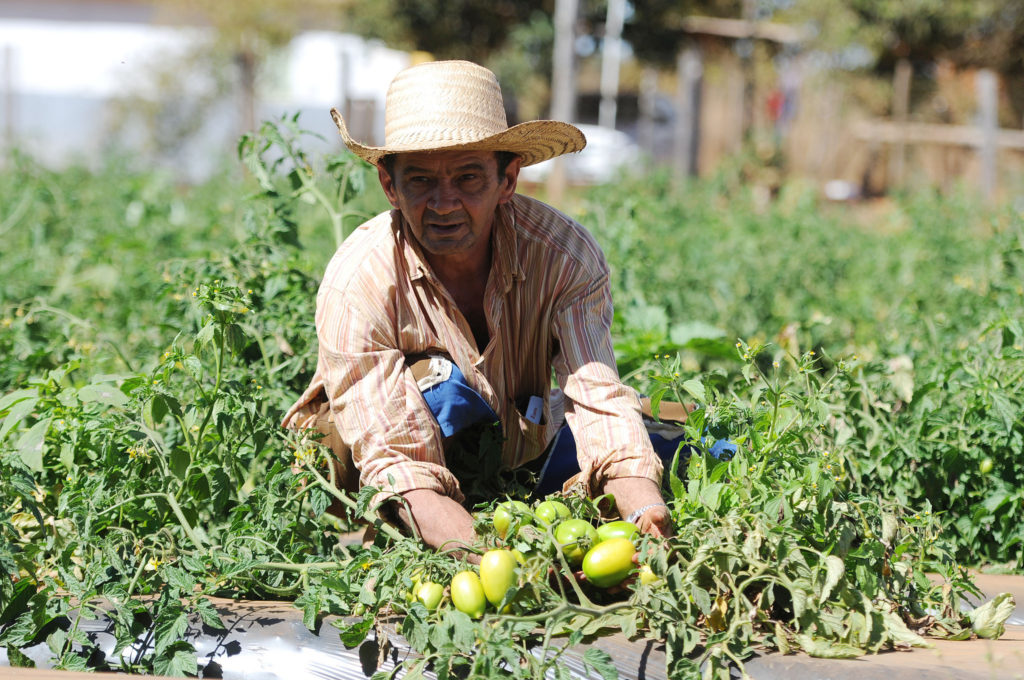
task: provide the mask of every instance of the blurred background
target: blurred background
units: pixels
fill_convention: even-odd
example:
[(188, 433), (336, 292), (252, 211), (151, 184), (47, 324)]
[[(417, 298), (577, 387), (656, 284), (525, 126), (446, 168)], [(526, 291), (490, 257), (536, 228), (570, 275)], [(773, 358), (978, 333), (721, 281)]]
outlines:
[(510, 122), (546, 116), (576, 122), (584, 128), (591, 146), (559, 168), (540, 166), (524, 174), (524, 182), (548, 183), (548, 188), (608, 181), (621, 166), (663, 165), (682, 177), (706, 175), (725, 163), (737, 163), (749, 185), (769, 199), (787, 178), (809, 180), (829, 200), (868, 198), (903, 189), (970, 187), (991, 200), (1021, 201), (1024, 187), (1024, 0), (362, 0), (1, 0), (0, 5), (0, 141), (8, 152), (17, 149), (48, 165), (94, 162), (108, 152), (123, 154), (143, 166), (167, 166), (186, 181), (202, 180), (226, 163), (241, 133), (255, 129), (261, 120), (299, 111), (302, 126), (323, 135), (325, 148), (336, 150), (340, 144), (327, 110), (341, 109), (356, 137), (382, 143), (384, 99), (389, 80), (403, 67), (427, 59), (468, 58), (491, 67), (503, 85)]

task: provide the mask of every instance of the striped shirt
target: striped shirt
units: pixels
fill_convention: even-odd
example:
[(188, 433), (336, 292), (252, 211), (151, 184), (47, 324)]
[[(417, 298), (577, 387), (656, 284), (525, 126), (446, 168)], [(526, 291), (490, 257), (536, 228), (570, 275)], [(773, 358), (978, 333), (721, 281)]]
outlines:
[[(638, 395), (619, 380), (610, 335), (612, 312), (608, 266), (597, 242), (581, 225), (541, 202), (519, 195), (497, 209), (493, 231), (492, 263), (484, 298), (490, 340), (481, 354), (469, 325), (448, 292), (432, 272), (398, 210), (384, 213), (363, 224), (347, 238), (329, 262), (317, 299), (318, 366), (310, 386), (285, 417), (285, 426), (302, 427), (302, 414), (315, 413), (318, 401), (328, 400), (331, 418), (359, 473), (359, 483), (395, 493), (427, 488), (460, 501), (464, 500), (457, 481), (445, 466), (442, 435), (407, 365), (407, 358), (439, 353), (449, 356), (501, 420), (504, 438), (501, 461), (510, 470), (540, 456), (561, 423), (552, 423), (552, 371), (562, 392), (565, 419), (576, 440), (581, 473), (565, 485), (581, 487), (584, 493), (599, 492), (608, 478), (641, 477), (660, 482), (662, 469), (641, 419)], [(529, 422), (521, 412), (532, 395), (544, 399), (544, 424)]]

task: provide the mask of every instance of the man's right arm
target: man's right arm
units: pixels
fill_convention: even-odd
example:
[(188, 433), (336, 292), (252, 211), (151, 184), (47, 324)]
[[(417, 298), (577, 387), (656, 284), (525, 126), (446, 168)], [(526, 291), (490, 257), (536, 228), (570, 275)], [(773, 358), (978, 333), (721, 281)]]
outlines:
[(428, 546), (440, 550), (453, 551), (458, 556), (463, 553), (471, 562), (477, 563), (479, 559), (475, 553), (460, 551), (461, 548), (473, 546), (478, 540), (473, 528), (473, 519), (469, 512), (459, 503), (449, 497), (428, 489), (415, 489), (402, 494), (406, 503), (401, 505), (398, 511), (399, 518), (408, 527), (412, 528)]
[(366, 310), (347, 293), (325, 286), (318, 301), (317, 327), (320, 344), (320, 369), (324, 378), (324, 387), (331, 402), (334, 422), (340, 436), (351, 451), (353, 462), (360, 472), (361, 483), (382, 489), (374, 503), (383, 502), (397, 494), (404, 497), (410, 508), (399, 511), (399, 518), (408, 526), (413, 526), (430, 546), (439, 547), (450, 541), (473, 542), (472, 517), (460, 504), (461, 496), (457, 482), (445, 465), (441, 434), (436, 420), (430, 412), (406, 363), (404, 352), (397, 348), (386, 324), (371, 310)]

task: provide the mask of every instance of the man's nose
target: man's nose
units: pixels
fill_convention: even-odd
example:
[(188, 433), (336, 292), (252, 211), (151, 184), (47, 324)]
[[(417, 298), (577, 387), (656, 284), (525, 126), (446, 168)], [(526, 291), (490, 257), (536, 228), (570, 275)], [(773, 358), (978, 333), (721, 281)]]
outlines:
[(442, 214), (455, 210), (458, 206), (458, 194), (455, 186), (453, 182), (444, 179), (437, 182), (429, 199), (428, 207), (435, 212)]

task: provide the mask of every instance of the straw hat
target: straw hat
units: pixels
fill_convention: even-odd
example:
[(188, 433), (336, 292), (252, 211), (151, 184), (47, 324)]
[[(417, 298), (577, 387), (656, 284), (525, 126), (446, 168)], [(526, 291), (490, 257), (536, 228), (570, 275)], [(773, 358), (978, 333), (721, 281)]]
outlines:
[(500, 87), (494, 74), (488, 69), (468, 61), (443, 61), (420, 64), (401, 71), (391, 83), (386, 98), (385, 146), (377, 147), (360, 144), (351, 137), (340, 114), (333, 108), (331, 114), (347, 147), (358, 156), (374, 165), (387, 154), (439, 150), (488, 150), (513, 152), (520, 156), (524, 167), (567, 153), (581, 150), (587, 145), (583, 133), (573, 125), (557, 121), (543, 120), (531, 121), (508, 127)]

